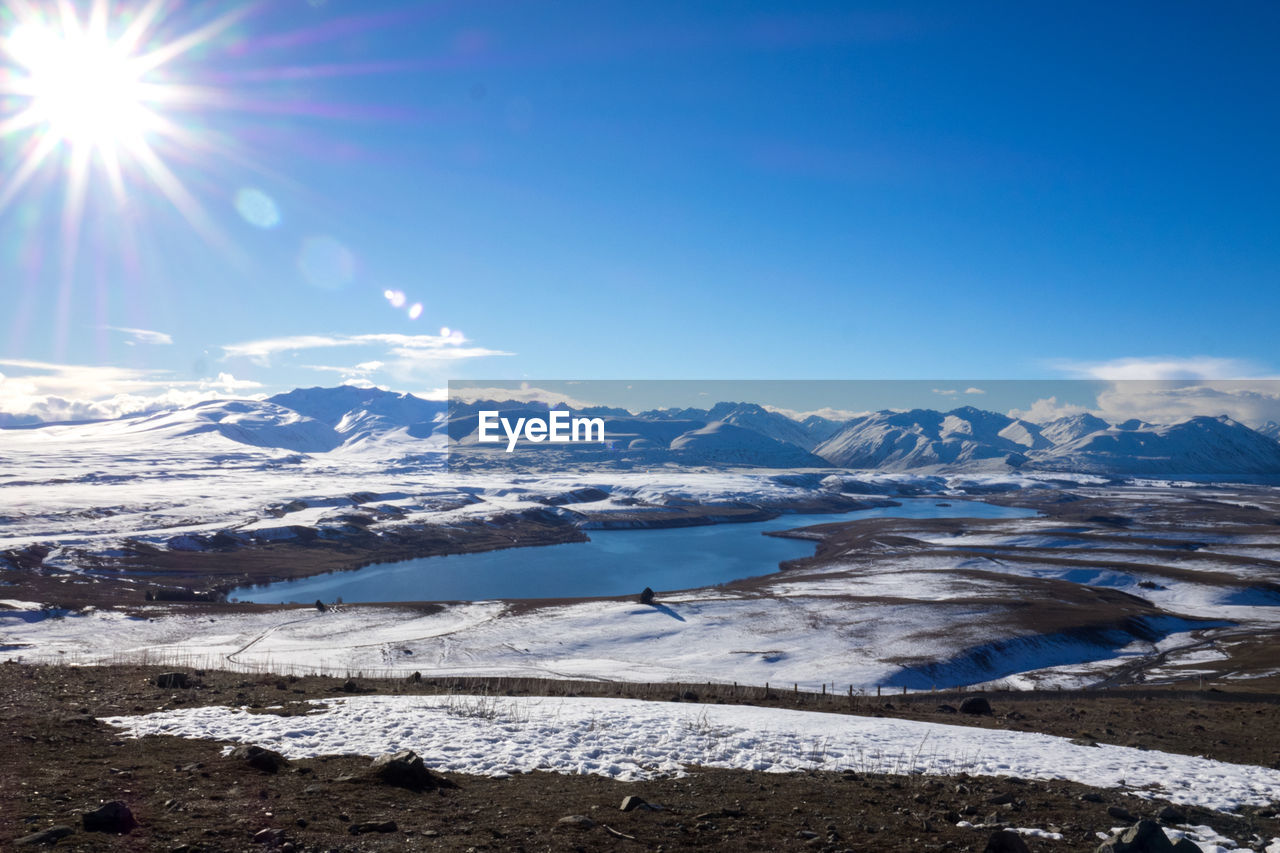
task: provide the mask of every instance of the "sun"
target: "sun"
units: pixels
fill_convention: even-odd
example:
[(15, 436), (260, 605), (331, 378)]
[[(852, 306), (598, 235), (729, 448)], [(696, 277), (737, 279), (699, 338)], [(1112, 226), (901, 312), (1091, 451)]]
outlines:
[(214, 87), (199, 85), (200, 61), (191, 57), (225, 32), (253, 7), (245, 5), (212, 19), (194, 20), (191, 28), (177, 36), (161, 38), (158, 33), (180, 31), (184, 7), (165, 0), (82, 0), (0, 0), (0, 147), (5, 173), (0, 185), (0, 214), (14, 201), (43, 169), (58, 169), (63, 187), (61, 249), (65, 268), (73, 264), (87, 198), (100, 187), (122, 208), (132, 192), (156, 190), (205, 238), (216, 244), (224, 241), (208, 214), (167, 163), (166, 150), (208, 161), (220, 153), (213, 137), (190, 120), (211, 102), (234, 108), (234, 98)]
[(26, 75), (11, 87), (11, 91), (28, 99), (28, 120), (41, 126), (59, 142), (75, 147), (102, 149), (136, 145), (156, 123), (156, 116), (145, 106), (144, 69), (125, 43), (110, 41), (105, 31), (74, 27), (69, 31), (37, 22), (20, 25), (5, 42), (6, 50)]

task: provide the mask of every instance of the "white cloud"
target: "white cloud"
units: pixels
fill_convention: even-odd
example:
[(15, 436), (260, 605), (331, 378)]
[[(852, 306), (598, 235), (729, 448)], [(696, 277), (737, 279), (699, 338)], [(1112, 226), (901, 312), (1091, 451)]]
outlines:
[(931, 390), (935, 394), (946, 396), (954, 396), (959, 392), (955, 389), (945, 389), (935, 388)]
[(69, 365), (17, 359), (4, 359), (0, 365), (21, 370), (21, 375), (0, 374), (0, 413), (32, 417), (42, 421), (85, 420), (121, 417), (188, 405), (208, 399), (243, 396), (245, 391), (262, 387), (258, 382), (238, 379), (225, 371), (213, 379), (183, 380), (174, 378), (170, 372), (97, 365)]
[(1056, 395), (1036, 400), (1028, 409), (1013, 409), (1007, 413), (1009, 417), (1025, 420), (1038, 424), (1045, 424), (1053, 420), (1066, 416), (1084, 413), (1093, 410), (1086, 406), (1060, 403)]
[(130, 336), (131, 340), (125, 342), (130, 344), (139, 343), (157, 345), (173, 345), (173, 340), (170, 334), (152, 330), (104, 325), (99, 328), (119, 332)]
[(1135, 418), (1155, 423), (1174, 423), (1191, 417), (1224, 415), (1251, 426), (1259, 426), (1271, 420), (1280, 421), (1280, 382), (1263, 380), (1246, 381), (1207, 382), (1183, 387), (1163, 387), (1150, 383), (1118, 383), (1098, 394), (1097, 408), (1099, 416), (1113, 423)]
[(805, 411), (800, 411), (766, 404), (761, 407), (772, 412), (778, 413), (797, 421), (801, 421), (811, 416), (815, 416), (834, 421), (846, 421), (865, 416), (872, 413), (868, 411), (853, 411), (827, 407)]
[(340, 377), (340, 383), (365, 388), (379, 387), (387, 390), (384, 386), (380, 386), (372, 381), (371, 374), (380, 371), (385, 366), (383, 362), (374, 360), (353, 365), (322, 365), (316, 364), (304, 365), (305, 369), (336, 374)]
[(415, 396), (421, 399), (433, 401), (446, 401), (449, 399), (447, 386), (411, 392)]
[(349, 365), (312, 363), (304, 366), (309, 369), (338, 374), (343, 383), (368, 387), (382, 387), (387, 384), (399, 387), (414, 387), (425, 381), (442, 381), (447, 368), (464, 360), (494, 356), (509, 356), (513, 353), (473, 345), (459, 330), (441, 329), (440, 334), (418, 334), (378, 333), (354, 335), (313, 335), (285, 336), (223, 345), (224, 359), (246, 358), (258, 365), (269, 366), (273, 357), (283, 353), (340, 348), (365, 348), (361, 360)]
[(1155, 424), (1177, 423), (1193, 417), (1224, 415), (1254, 428), (1270, 421), (1280, 422), (1280, 380), (1221, 380), (1197, 382), (1164, 381), (1156, 382), (1127, 380), (1111, 383), (1100, 390), (1092, 406), (1062, 403), (1055, 397), (1040, 398), (1027, 410), (1013, 410), (1007, 414), (1037, 423), (1044, 423), (1062, 416), (1089, 412), (1111, 423), (1119, 423), (1135, 418)]
[(391, 333), (352, 335), (303, 335), (264, 339), (226, 345), (222, 347), (226, 358), (245, 357), (265, 366), (272, 356), (280, 353), (311, 349), (360, 346), (382, 346), (390, 356), (408, 364), (451, 361), (481, 357), (514, 355), (510, 352), (469, 345), (470, 341), (460, 332), (455, 330), (446, 335), (410, 335)]
[(448, 398), (468, 403), (484, 400), (526, 402), (541, 402), (550, 405), (563, 405), (577, 409), (592, 407), (598, 404), (574, 398), (561, 392), (531, 386), (527, 383), (523, 383), (519, 388), (456, 386), (448, 388)]
[(1185, 357), (1131, 357), (1098, 362), (1086, 362), (1065, 360), (1050, 362), (1051, 367), (1073, 378), (1111, 380), (1235, 379), (1255, 377), (1261, 372), (1257, 366), (1249, 362), (1236, 359), (1205, 356)]
[(986, 390), (976, 387), (968, 387), (964, 392), (965, 394), (970, 395), (981, 395), (986, 394)]
[(1088, 411), (1114, 424), (1135, 418), (1158, 424), (1176, 423), (1192, 417), (1225, 415), (1250, 426), (1259, 426), (1270, 420), (1280, 421), (1280, 381), (1265, 378), (1269, 370), (1246, 360), (1209, 356), (1158, 356), (1122, 358), (1099, 362), (1061, 361), (1049, 363), (1056, 369), (1074, 378), (1109, 381), (1098, 393), (1093, 406), (1060, 403), (1055, 396), (1038, 400), (1027, 410), (1013, 410), (1010, 415), (1041, 423), (1063, 416)]
[(245, 357), (261, 364), (268, 364), (271, 356), (281, 352), (354, 345), (358, 343), (354, 339), (322, 335), (300, 335), (251, 341), (222, 346), (226, 358)]

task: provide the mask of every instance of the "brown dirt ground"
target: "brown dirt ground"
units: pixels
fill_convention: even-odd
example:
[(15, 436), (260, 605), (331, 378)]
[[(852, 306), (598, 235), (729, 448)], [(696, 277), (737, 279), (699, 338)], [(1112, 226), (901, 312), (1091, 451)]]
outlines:
[[(77, 831), (57, 844), (58, 849), (206, 851), (267, 849), (251, 839), (262, 829), (282, 829), (278, 844), (301, 850), (786, 850), (981, 851), (991, 830), (956, 827), (959, 820), (1059, 830), (1064, 840), (1026, 839), (1033, 851), (1093, 850), (1099, 842), (1093, 833), (1124, 823), (1107, 814), (1108, 806), (1125, 806), (1138, 817), (1154, 816), (1164, 804), (1065, 782), (1005, 778), (893, 776), (829, 773), (772, 774), (692, 768), (688, 777), (626, 783), (596, 777), (530, 773), (503, 780), (451, 774), (455, 789), (417, 793), (360, 779), (368, 758), (335, 755), (294, 762), (278, 774), (261, 773), (223, 755), (220, 743), (164, 737), (126, 739), (94, 717), (197, 705), (228, 704), (264, 707), (341, 693), (340, 680), (318, 677), (294, 679), (215, 672), (202, 673), (193, 689), (159, 689), (152, 681), (159, 670), (133, 667), (59, 667), (0, 664), (0, 735), (7, 743), (0, 769), (0, 842), (59, 823)], [(826, 697), (780, 691), (738, 695), (736, 701), (816, 710), (890, 715), (969, 725), (1028, 729), (1259, 764), (1280, 762), (1280, 695), (1151, 690), (1083, 693), (989, 694), (997, 714), (988, 718), (943, 714), (936, 705), (953, 698), (943, 694), (902, 697)], [(382, 693), (450, 690), (644, 696), (670, 701), (673, 686), (469, 679), (415, 684), (403, 681), (360, 682), (360, 690)], [(1245, 844), (1280, 835), (1274, 807), (1227, 815), (1189, 807), (1185, 815)], [(80, 814), (110, 799), (128, 802), (140, 825), (124, 837), (81, 831)], [(395, 820), (395, 832), (352, 835), (353, 824)], [(619, 811), (627, 795), (638, 795), (662, 810)], [(559, 818), (584, 814), (594, 825), (585, 829), (562, 826)], [(694, 701), (731, 701), (714, 687)]]

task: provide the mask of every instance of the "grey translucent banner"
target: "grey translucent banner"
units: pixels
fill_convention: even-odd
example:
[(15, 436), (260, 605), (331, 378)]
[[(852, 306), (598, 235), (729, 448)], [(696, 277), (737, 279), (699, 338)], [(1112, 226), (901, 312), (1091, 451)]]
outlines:
[(845, 469), (925, 472), (972, 471), (1013, 473), (1067, 471), (1117, 476), (1264, 479), (1280, 476), (1280, 380), (455, 380), (449, 382), (447, 427), (450, 466), (462, 470), (501, 468), (550, 470), (603, 466), (611, 469), (662, 466), (793, 469)]

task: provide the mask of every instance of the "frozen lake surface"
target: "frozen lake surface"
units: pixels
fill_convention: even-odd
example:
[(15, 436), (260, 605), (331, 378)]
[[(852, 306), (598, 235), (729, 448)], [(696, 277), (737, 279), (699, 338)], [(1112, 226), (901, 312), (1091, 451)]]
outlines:
[(646, 585), (658, 591), (699, 588), (776, 572), (780, 562), (813, 555), (813, 541), (765, 536), (764, 532), (863, 518), (887, 517), (914, 518), (1015, 518), (1035, 516), (1035, 511), (970, 501), (929, 499), (900, 499), (901, 506), (873, 508), (846, 513), (788, 514), (769, 521), (679, 528), (624, 530), (590, 530), (588, 542), (420, 558), (232, 591), (232, 597), (262, 603), (331, 601), (358, 602), (425, 601), (590, 597), (638, 594)]

